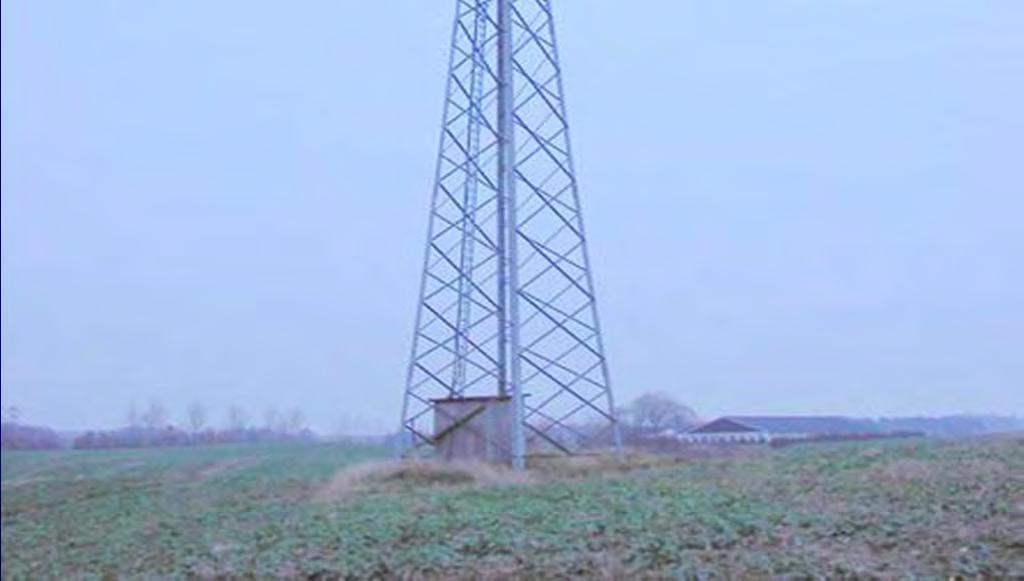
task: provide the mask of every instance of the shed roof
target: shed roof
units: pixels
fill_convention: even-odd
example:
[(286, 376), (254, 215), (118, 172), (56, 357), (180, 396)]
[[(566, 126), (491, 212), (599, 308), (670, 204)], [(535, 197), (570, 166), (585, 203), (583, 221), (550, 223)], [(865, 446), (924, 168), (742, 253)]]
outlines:
[(870, 422), (839, 416), (741, 416), (724, 416), (693, 429), (690, 433), (754, 432), (816, 434), (815, 435), (865, 433), (874, 432), (878, 429)]

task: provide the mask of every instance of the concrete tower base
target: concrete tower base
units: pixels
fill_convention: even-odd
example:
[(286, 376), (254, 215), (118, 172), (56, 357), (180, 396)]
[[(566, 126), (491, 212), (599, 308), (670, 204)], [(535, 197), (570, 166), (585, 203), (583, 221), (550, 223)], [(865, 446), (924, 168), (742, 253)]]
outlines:
[(512, 398), (507, 396), (483, 396), (432, 400), (434, 407), (434, 443), (440, 457), (446, 460), (475, 461), (510, 464), (513, 458), (511, 445), (515, 416)]

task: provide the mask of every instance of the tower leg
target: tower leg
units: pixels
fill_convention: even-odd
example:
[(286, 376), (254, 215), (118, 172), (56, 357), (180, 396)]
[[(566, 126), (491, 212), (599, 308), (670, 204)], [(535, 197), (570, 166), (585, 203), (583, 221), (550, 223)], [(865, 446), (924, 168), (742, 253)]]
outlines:
[(519, 267), (518, 260), (516, 179), (515, 170), (515, 92), (512, 56), (513, 52), (512, 15), (511, 0), (498, 0), (498, 25), (499, 117), (499, 130), (500, 184), (505, 206), (505, 222), (501, 227), (505, 245), (507, 273), (507, 287), (503, 291), (506, 295), (508, 314), (504, 333), (507, 333), (508, 366), (505, 370), (510, 385), (516, 421), (510, 434), (513, 457), (513, 465), (518, 471), (525, 468), (526, 445), (523, 422), (524, 418), (524, 396), (521, 379), (518, 300), (519, 281), (518, 277)]

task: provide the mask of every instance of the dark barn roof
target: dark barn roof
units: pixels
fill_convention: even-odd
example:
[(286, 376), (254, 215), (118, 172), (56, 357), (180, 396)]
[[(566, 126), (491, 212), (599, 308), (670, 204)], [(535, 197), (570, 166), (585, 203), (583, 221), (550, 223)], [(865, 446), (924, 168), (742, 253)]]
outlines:
[(715, 433), (756, 432), (763, 431), (753, 426), (739, 422), (727, 417), (722, 417), (692, 429), (689, 433)]
[(877, 431), (870, 423), (840, 416), (724, 416), (696, 428), (690, 433), (699, 434), (707, 434), (729, 432), (759, 432), (780, 434), (791, 433), (820, 435), (865, 433)]

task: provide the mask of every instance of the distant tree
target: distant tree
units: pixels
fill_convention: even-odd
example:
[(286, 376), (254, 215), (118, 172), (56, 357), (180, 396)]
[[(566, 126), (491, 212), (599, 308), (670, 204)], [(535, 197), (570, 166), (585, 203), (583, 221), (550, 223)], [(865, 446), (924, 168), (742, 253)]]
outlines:
[(140, 416), (137, 405), (134, 400), (130, 403), (127, 415), (127, 423), (130, 428), (138, 428), (140, 425)]
[(15, 405), (9, 405), (4, 412), (4, 422), (11, 424), (16, 425), (18, 424), (21, 418), (21, 413), (19, 408)]
[(18, 427), (18, 423), (20, 419), (20, 411), (16, 405), (9, 405), (3, 411), (3, 427), (2, 442), (3, 449), (18, 449), (20, 436)]
[(150, 430), (155, 430), (167, 427), (168, 423), (168, 415), (165, 407), (159, 401), (153, 400), (142, 414), (140, 418), (143, 426)]
[(233, 432), (240, 432), (246, 430), (248, 423), (248, 418), (244, 410), (238, 406), (233, 405), (228, 408), (228, 429)]
[(297, 408), (293, 408), (287, 413), (284, 424), (284, 432), (293, 435), (297, 435), (303, 431), (306, 426), (303, 412)]
[(8, 450), (41, 450), (58, 449), (61, 445), (60, 440), (55, 431), (47, 427), (26, 425), (23, 424), (21, 410), (15, 405), (10, 405), (3, 409), (3, 417), (0, 423), (0, 448)]
[(45, 427), (8, 423), (3, 423), (0, 433), (0, 445), (3, 449), (36, 450), (58, 449), (60, 445), (60, 439), (52, 429)]
[(207, 417), (206, 408), (200, 403), (194, 402), (188, 406), (187, 411), (188, 426), (191, 434), (195, 435), (201, 432), (206, 425)]
[(910, 417), (879, 418), (873, 422), (882, 431), (890, 432), (909, 431), (922, 432), (932, 437), (951, 438), (957, 438), (992, 432), (1020, 430), (1024, 429), (1024, 420), (1010, 416), (976, 415), (951, 415), (953, 416), (929, 417), (924, 416)]
[(280, 412), (274, 408), (270, 408), (265, 411), (263, 415), (264, 427), (267, 432), (276, 432), (281, 430), (282, 426), (282, 418)]
[(664, 392), (648, 392), (638, 397), (621, 411), (622, 419), (627, 426), (645, 433), (659, 433), (666, 430), (682, 431), (691, 428), (699, 422), (699, 418), (693, 409), (683, 404)]

